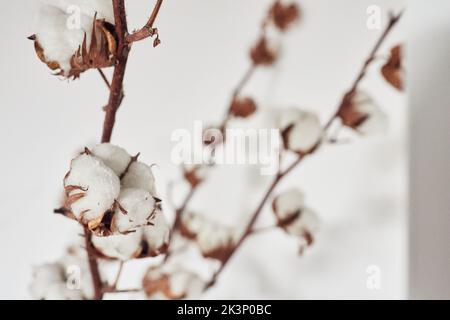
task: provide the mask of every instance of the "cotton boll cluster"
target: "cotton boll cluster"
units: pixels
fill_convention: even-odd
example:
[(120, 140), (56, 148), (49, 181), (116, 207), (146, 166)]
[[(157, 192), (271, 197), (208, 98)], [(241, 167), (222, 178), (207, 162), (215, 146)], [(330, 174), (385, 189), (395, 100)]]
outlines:
[(37, 15), (34, 28), (35, 34), (29, 38), (34, 40), (36, 52), (41, 61), (47, 64), (50, 69), (54, 70), (57, 75), (76, 78), (83, 72), (91, 68), (102, 68), (114, 65), (117, 43), (113, 24), (114, 18), (111, 0), (51, 0), (42, 5)]
[(314, 236), (318, 229), (319, 224), (319, 220), (315, 212), (305, 206), (304, 201), (304, 196), (302, 192), (296, 189), (291, 189), (277, 196), (272, 203), (273, 210), (278, 222), (278, 226), (285, 230), (286, 233), (300, 238), (305, 241), (308, 246), (312, 244), (314, 240)]
[(174, 269), (165, 271), (160, 268), (151, 267), (147, 272), (143, 280), (143, 287), (146, 294), (149, 299), (177, 300), (182, 299), (197, 299), (205, 289), (206, 283), (195, 273), (179, 268), (171, 268)]
[(85, 225), (98, 236), (107, 236), (113, 234), (128, 234), (143, 226), (152, 225), (157, 214), (161, 214), (161, 200), (157, 199), (154, 183), (154, 178), (150, 167), (138, 161), (137, 157), (132, 157), (122, 148), (109, 144), (101, 144), (91, 150), (87, 149), (81, 154), (72, 160), (70, 170), (64, 179), (64, 185), (67, 197), (65, 203), (66, 207), (78, 221)]
[(161, 211), (157, 212), (152, 219), (151, 225), (140, 227), (133, 231), (125, 234), (117, 234), (106, 237), (94, 236), (92, 238), (92, 243), (101, 256), (108, 259), (117, 259), (123, 261), (131, 260), (135, 258), (154, 257), (164, 253), (167, 251), (170, 232), (170, 227)]
[(237, 235), (234, 229), (229, 227), (224, 226), (214, 221), (208, 219), (201, 215), (193, 213), (188, 213), (183, 215), (180, 229), (183, 236), (189, 239), (196, 241), (204, 257), (224, 261), (228, 256), (230, 252), (234, 247), (236, 236)]
[(338, 116), (344, 125), (364, 135), (367, 135), (385, 131), (387, 126), (387, 117), (381, 109), (370, 96), (363, 92), (357, 91), (358, 92), (350, 93), (344, 100), (344, 102), (338, 112)]
[(94, 290), (92, 284), (92, 280), (87, 261), (85, 251), (75, 247), (71, 247), (65, 256), (55, 263), (45, 264), (34, 268), (33, 273), (33, 279), (30, 288), (30, 292), (35, 299), (46, 300), (78, 300), (89, 299), (93, 297)]
[(281, 130), (285, 147), (290, 150), (300, 154), (306, 154), (312, 151), (317, 145), (322, 138), (323, 132), (320, 122), (316, 114), (309, 112), (293, 108), (281, 110), (278, 120), (278, 126)]

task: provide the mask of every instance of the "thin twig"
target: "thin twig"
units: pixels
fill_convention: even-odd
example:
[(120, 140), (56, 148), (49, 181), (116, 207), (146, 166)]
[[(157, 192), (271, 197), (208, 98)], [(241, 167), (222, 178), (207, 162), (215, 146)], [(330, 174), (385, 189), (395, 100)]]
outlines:
[(103, 284), (101, 278), (95, 253), (93, 252), (93, 248), (91, 240), (92, 233), (86, 228), (84, 228), (85, 249), (87, 253), (90, 272), (91, 274), (94, 290), (94, 300), (101, 300), (103, 297)]
[(116, 290), (120, 279), (120, 277), (122, 273), (124, 265), (125, 264), (124, 261), (120, 261), (119, 263), (119, 267), (114, 281), (112, 285), (112, 287), (115, 291)]
[(111, 89), (111, 85), (109, 81), (104, 73), (102, 69), (98, 68), (97, 69), (101, 77), (108, 88), (109, 90)]
[[(299, 156), (290, 166), (275, 177), (252, 216), (243, 234), (236, 243), (233, 249), (226, 258), (213, 276), (206, 289), (212, 286), (216, 283), (218, 277), (224, 269), (232, 257), (252, 232), (254, 226), (270, 196), (281, 181), (300, 164), (305, 157), (315, 152), (321, 143), (321, 140), (310, 153)], [(391, 30), (399, 20), (402, 14), (401, 13), (397, 15), (391, 15), (388, 25), (376, 43), (362, 67), (350, 89), (344, 96), (338, 109), (345, 103), (350, 95), (356, 91), (361, 81), (364, 77), (370, 64), (374, 59), (377, 52)], [(337, 117), (338, 112), (335, 112), (326, 124), (325, 124), (323, 129), (324, 133), (330, 128), (332, 123)]]
[[(252, 62), (251, 62), (249, 66), (242, 77), (241, 77), (232, 93), (228, 108), (218, 128), (224, 134), (229, 122), (232, 117), (232, 110), (231, 108), (232, 104), (239, 96), (254, 74), (258, 66)], [(190, 191), (186, 196), (182, 203), (182, 206), (176, 210), (176, 219), (172, 230), (172, 234), (176, 231), (179, 225), (179, 222), (195, 192), (201, 184), (192, 187)], [(264, 37), (266, 32), (267, 26), (270, 19), (270, 10), (265, 16), (261, 24), (260, 31), (260, 37)], [(274, 0), (275, 3), (280, 0)], [(165, 260), (168, 259), (167, 255)]]
[(157, 34), (157, 30), (153, 28), (153, 25), (158, 15), (160, 9), (163, 2), (163, 0), (157, 0), (157, 2), (147, 23), (139, 30), (133, 33), (126, 36), (126, 39), (127, 43), (130, 43), (142, 40)]
[(102, 138), (102, 143), (110, 142), (115, 122), (117, 111), (121, 101), (121, 94), (123, 87), (123, 83), (129, 52), (129, 48), (125, 41), (125, 37), (128, 31), (127, 24), (124, 0), (113, 0), (116, 33), (118, 38), (117, 61), (114, 71), (108, 104), (105, 109), (106, 113), (104, 122)]
[[(194, 195), (197, 189), (197, 187), (195, 186), (191, 186), (189, 191), (183, 201), (180, 207), (176, 210), (175, 215), (174, 223), (173, 223), (169, 237), (168, 243), (171, 244), (174, 234), (174, 233), (179, 227), (181, 223), (182, 214), (184, 213), (186, 209), (188, 204)], [(172, 253), (169, 246), (169, 250), (164, 258), (163, 262), (167, 262), (170, 257)]]

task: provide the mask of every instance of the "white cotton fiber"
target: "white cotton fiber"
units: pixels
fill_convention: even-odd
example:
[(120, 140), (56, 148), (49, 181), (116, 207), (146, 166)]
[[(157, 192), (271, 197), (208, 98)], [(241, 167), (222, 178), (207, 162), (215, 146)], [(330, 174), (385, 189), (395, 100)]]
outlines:
[(76, 186), (80, 188), (69, 192), (69, 197), (78, 194), (84, 194), (84, 196), (71, 204), (72, 213), (79, 219), (83, 219), (84, 223), (94, 220), (100, 221), (105, 212), (110, 209), (119, 195), (120, 189), (120, 181), (116, 174), (108, 167), (104, 165), (102, 161), (88, 154), (82, 154), (72, 161), (70, 172), (64, 182), (65, 187)]
[(151, 220), (156, 212), (156, 202), (150, 193), (141, 189), (125, 188), (121, 191), (117, 201), (119, 204), (116, 209), (113, 219), (113, 229), (120, 233), (130, 232), (139, 227), (147, 225)]

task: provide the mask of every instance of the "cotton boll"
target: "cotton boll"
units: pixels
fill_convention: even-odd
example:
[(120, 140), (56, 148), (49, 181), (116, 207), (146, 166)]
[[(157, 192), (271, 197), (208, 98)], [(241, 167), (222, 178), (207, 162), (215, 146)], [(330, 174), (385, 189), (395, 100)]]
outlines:
[(298, 153), (304, 154), (310, 152), (317, 144), (320, 140), (322, 136), (322, 130), (319, 119), (315, 114), (307, 112), (303, 112), (299, 119), (295, 122), (284, 133), (284, 137), (285, 145), (288, 149)]
[(387, 127), (387, 116), (375, 102), (375, 101), (366, 94), (360, 91), (354, 98), (354, 103), (359, 113), (367, 116), (365, 121), (364, 121), (357, 127), (357, 131), (365, 135), (375, 134), (377, 133), (386, 131)]
[(232, 250), (234, 246), (234, 242), (235, 230), (217, 223), (197, 214), (190, 213), (182, 217), (181, 234), (186, 237), (197, 242), (200, 249), (204, 257), (221, 260), (226, 259), (230, 250)]
[(74, 288), (78, 287), (80, 292), (84, 298), (89, 299), (93, 297), (95, 292), (93, 285), (91, 272), (90, 271), (86, 250), (78, 244), (69, 247), (65, 255), (58, 262), (64, 270), (65, 274), (65, 283), (67, 284), (71, 283)]
[(156, 256), (166, 252), (169, 243), (170, 227), (162, 212), (158, 211), (152, 222), (154, 224), (143, 228), (144, 232), (144, 236), (148, 249), (147, 255), (152, 256)]
[(66, 254), (62, 257), (57, 262), (43, 265), (34, 269), (33, 276), (33, 281), (30, 286), (30, 291), (33, 297), (37, 299), (52, 300), (79, 300), (92, 298), (94, 294), (94, 290), (88, 264), (86, 252), (77, 246), (69, 248)]
[(302, 192), (297, 189), (291, 189), (287, 191), (276, 197), (273, 203), (273, 207), (274, 211), (279, 219), (283, 220), (288, 218), (297, 213), (298, 211), (303, 209), (304, 205), (304, 196)]
[(113, 16), (112, 2), (104, 0), (89, 1), (73, 0), (75, 1), (55, 0), (49, 2), (41, 7), (35, 19), (34, 28), (35, 34), (29, 38), (35, 41), (35, 50), (40, 60), (47, 64), (50, 69), (54, 70), (57, 75), (76, 78), (83, 72), (92, 68), (102, 68), (109, 67), (114, 65), (117, 46), (117, 41), (112, 25), (114, 21)]
[(57, 263), (52, 263), (39, 266), (34, 268), (33, 273), (33, 280), (30, 286), (30, 291), (32, 296), (36, 299), (45, 299), (50, 291), (52, 285), (56, 283), (60, 283), (64, 282), (64, 271), (61, 265)]
[(284, 108), (286, 109), (282, 109), (277, 112), (278, 113), (276, 119), (276, 124), (278, 128), (283, 131), (288, 127), (290, 126), (303, 117), (304, 111), (301, 110), (297, 108)]
[(100, 160), (91, 155), (85, 153), (72, 160), (70, 171), (64, 180), (64, 184), (68, 197), (66, 202), (77, 219), (88, 225), (91, 230), (96, 228), (100, 223), (106, 211), (111, 209), (120, 192), (120, 181), (116, 174)]
[(99, 237), (94, 235), (92, 238), (92, 242), (94, 246), (100, 253), (106, 257), (119, 260), (126, 261), (138, 257), (142, 249), (142, 241), (143, 233), (142, 229), (135, 230), (137, 231), (126, 234), (113, 235), (106, 237)]
[(125, 175), (122, 180), (122, 188), (131, 188), (142, 189), (148, 191), (152, 196), (156, 196), (155, 184), (155, 180), (152, 171), (150, 167), (140, 162), (133, 162), (128, 169), (127, 173)]
[(370, 96), (363, 92), (359, 91), (348, 95), (338, 112), (338, 115), (344, 125), (362, 134), (366, 135), (378, 133), (386, 130), (387, 124), (387, 117), (381, 109)]
[(315, 212), (308, 208), (303, 208), (298, 218), (291, 223), (285, 226), (285, 231), (289, 234), (294, 236), (311, 238), (312, 240), (312, 236), (318, 231), (319, 227), (319, 218)]
[(116, 175), (120, 177), (125, 171), (129, 165), (132, 159), (125, 149), (108, 143), (104, 143), (96, 146), (91, 150), (92, 154), (103, 161), (103, 163), (114, 171)]
[(210, 225), (199, 232), (197, 236), (197, 242), (202, 253), (204, 257), (209, 258), (216, 259), (220, 261), (227, 259), (230, 253), (234, 248), (234, 237), (235, 233), (234, 230), (221, 225), (216, 224), (214, 225)]
[(173, 273), (170, 279), (170, 284), (171, 290), (175, 296), (181, 296), (185, 299), (198, 299), (202, 293), (206, 285), (204, 281), (195, 273), (183, 270), (178, 271)]
[(188, 212), (183, 215), (181, 219), (182, 220), (181, 225), (181, 233), (186, 237), (194, 240), (199, 233), (205, 226), (205, 221), (204, 217), (198, 214), (192, 212)]
[(143, 280), (143, 287), (149, 299), (195, 299), (199, 297), (206, 287), (206, 283), (196, 274), (186, 270), (181, 269), (177, 269), (170, 271), (164, 271), (159, 268), (151, 267), (147, 272)]
[(317, 232), (319, 225), (319, 220), (316, 213), (304, 205), (304, 196), (298, 189), (291, 189), (281, 194), (274, 199), (272, 206), (278, 221), (278, 226), (284, 229), (285, 232), (291, 235), (305, 239), (309, 246), (313, 240), (313, 235)]
[(113, 231), (121, 233), (126, 233), (134, 230), (139, 227), (147, 225), (151, 223), (158, 208), (156, 201), (150, 193), (141, 189), (125, 188), (121, 191), (117, 201), (118, 203), (112, 222), (112, 227)]
[(92, 19), (89, 19), (85, 16), (80, 16), (80, 28), (67, 28), (68, 16), (65, 11), (53, 6), (43, 6), (38, 12), (34, 29), (38, 46), (43, 49), (43, 54), (46, 60), (55, 64), (55, 68), (59, 68), (66, 74), (71, 68), (70, 60), (83, 41), (85, 34), (87, 39), (91, 39), (92, 25)]

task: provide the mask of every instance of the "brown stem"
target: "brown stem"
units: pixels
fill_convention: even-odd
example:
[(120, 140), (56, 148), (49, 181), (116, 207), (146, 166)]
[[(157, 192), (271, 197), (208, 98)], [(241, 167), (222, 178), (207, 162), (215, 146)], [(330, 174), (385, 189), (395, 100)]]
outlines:
[[(196, 186), (191, 186), (191, 187), (188, 193), (184, 199), (183, 202), (180, 207), (176, 211), (175, 215), (175, 219), (169, 236), (169, 240), (168, 243), (170, 244), (172, 241), (174, 233), (180, 227), (182, 215), (186, 209), (188, 204), (194, 195), (198, 185)], [(163, 262), (167, 262), (170, 257), (172, 253), (169, 248), (169, 250), (164, 258)]]
[[(219, 126), (219, 130), (224, 133), (232, 116), (231, 114), (232, 110), (231, 108), (232, 104), (237, 97), (242, 93), (242, 91), (251, 79), (257, 69), (257, 65), (252, 62), (232, 92), (231, 99), (229, 106), (226, 113)], [(172, 234), (178, 228), (179, 222), (180, 219), (188, 205), (195, 191), (200, 185), (200, 183), (192, 188), (191, 192), (187, 195), (183, 202), (183, 205), (177, 210), (176, 219), (174, 224), (174, 228), (172, 230)], [(264, 37), (268, 23), (271, 14), (270, 10), (264, 18), (260, 29), (261, 37)], [(277, 2), (278, 0), (273, 1)]]
[(357, 89), (361, 81), (366, 74), (368, 68), (372, 62), (376, 59), (376, 55), (379, 49), (392, 29), (397, 23), (401, 17), (403, 12), (398, 13), (400, 14), (394, 15), (391, 14), (388, 24), (379, 38), (372, 49), (369, 55), (364, 62), (359, 73), (357, 75), (350, 89), (345, 93), (339, 106), (336, 111), (335, 116), (330, 118), (329, 122), (325, 125), (325, 129), (326, 128), (330, 127), (337, 115), (342, 106), (346, 104), (353, 94)]
[(127, 35), (126, 39), (127, 43), (130, 43), (142, 40), (151, 37), (157, 33), (156, 29), (153, 28), (153, 25), (157, 17), (162, 4), (163, 0), (157, 0), (157, 2), (148, 21), (145, 25), (145, 26), (140, 29), (137, 31), (131, 34)]
[(129, 53), (129, 47), (125, 41), (125, 37), (128, 32), (125, 8), (124, 0), (113, 0), (113, 4), (115, 21), (115, 27), (118, 40), (117, 59), (110, 90), (110, 94), (107, 106), (105, 108), (106, 113), (103, 128), (102, 143), (110, 142), (115, 122), (117, 110), (118, 110), (121, 100), (123, 86), (123, 82)]
[[(305, 157), (313, 153), (321, 143), (320, 141), (310, 153), (300, 156), (286, 169), (278, 174), (273, 181), (264, 195), (261, 201), (252, 216), (243, 234), (236, 243), (233, 249), (226, 258), (213, 276), (207, 287), (207, 289), (215, 284), (219, 276), (232, 257), (248, 237), (248, 236), (252, 234), (253, 228), (265, 205), (272, 193), (281, 181), (300, 164)], [(350, 89), (345, 95), (338, 109), (345, 103), (348, 96), (352, 93), (356, 91), (361, 81), (364, 77), (369, 66), (374, 59), (377, 52), (391, 30), (401, 17), (401, 12), (399, 15), (391, 16), (388, 25), (376, 43), (362, 67)], [(337, 111), (325, 125), (323, 129), (324, 133), (331, 127), (331, 125), (337, 116)]]
[[(113, 5), (115, 21), (115, 27), (118, 40), (117, 60), (114, 72), (112, 83), (110, 87), (110, 94), (108, 104), (105, 108), (106, 113), (103, 128), (102, 143), (110, 142), (113, 129), (115, 122), (116, 113), (121, 101), (123, 82), (129, 50), (128, 46), (125, 43), (125, 36), (127, 33), (127, 24), (124, 0), (113, 0)], [(88, 256), (89, 264), (95, 292), (94, 300), (100, 300), (103, 298), (104, 290), (99, 271), (98, 265), (95, 254), (92, 249), (91, 234), (89, 230), (85, 228), (84, 231), (85, 232), (86, 248)]]
[(103, 284), (101, 279), (97, 261), (95, 253), (92, 246), (91, 238), (92, 234), (86, 227), (84, 230), (85, 246), (88, 258), (89, 267), (92, 279), (94, 290), (94, 295), (93, 300), (101, 300), (103, 297)]

